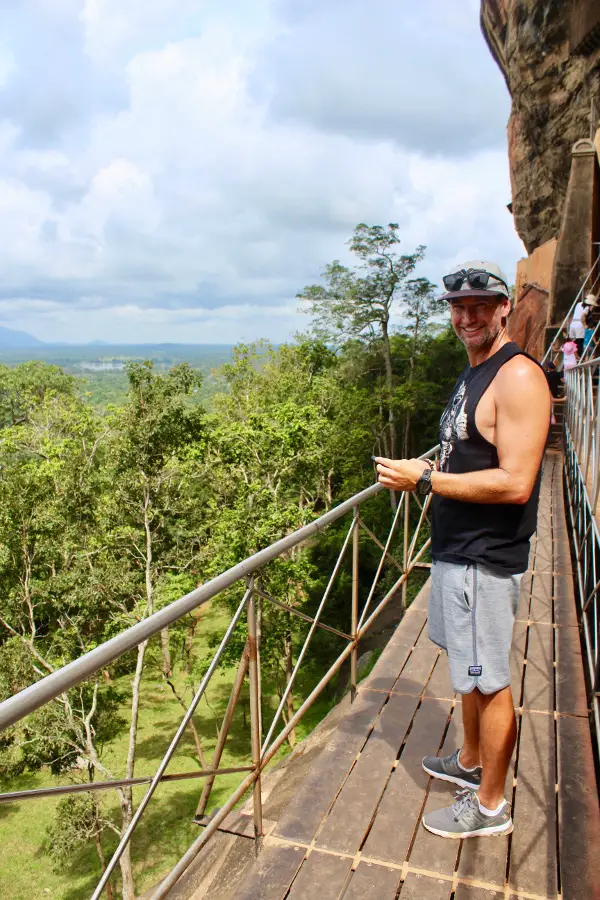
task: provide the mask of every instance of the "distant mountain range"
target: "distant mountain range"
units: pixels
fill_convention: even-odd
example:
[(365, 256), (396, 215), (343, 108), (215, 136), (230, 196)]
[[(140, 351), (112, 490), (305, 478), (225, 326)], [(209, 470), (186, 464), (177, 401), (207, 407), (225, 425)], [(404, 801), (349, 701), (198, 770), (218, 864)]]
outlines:
[(177, 342), (157, 342), (127, 343), (121, 342), (113, 343), (103, 340), (96, 340), (81, 343), (61, 341), (42, 341), (30, 334), (25, 332), (11, 329), (0, 325), (0, 352), (10, 350), (18, 350), (32, 348), (44, 349), (49, 351), (54, 348), (65, 348), (69, 349), (84, 348), (146, 347), (162, 347), (166, 348), (175, 347), (205, 347), (209, 348), (226, 347), (231, 347), (231, 344), (200, 344), (196, 343), (184, 344)]
[(0, 325), (0, 349), (11, 348), (16, 348), (39, 347), (44, 346), (44, 342), (25, 332), (10, 329)]

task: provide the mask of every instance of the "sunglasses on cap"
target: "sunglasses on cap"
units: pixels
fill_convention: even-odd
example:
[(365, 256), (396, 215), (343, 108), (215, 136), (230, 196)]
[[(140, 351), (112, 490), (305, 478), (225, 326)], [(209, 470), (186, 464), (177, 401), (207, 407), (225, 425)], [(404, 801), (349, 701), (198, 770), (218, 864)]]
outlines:
[(493, 274), (481, 269), (474, 269), (462, 270), (458, 272), (449, 274), (442, 278), (445, 287), (448, 292), (453, 292), (461, 289), (466, 279), (470, 287), (477, 290), (483, 290), (488, 289), (490, 279), (500, 283), (508, 290), (508, 286), (504, 280)]

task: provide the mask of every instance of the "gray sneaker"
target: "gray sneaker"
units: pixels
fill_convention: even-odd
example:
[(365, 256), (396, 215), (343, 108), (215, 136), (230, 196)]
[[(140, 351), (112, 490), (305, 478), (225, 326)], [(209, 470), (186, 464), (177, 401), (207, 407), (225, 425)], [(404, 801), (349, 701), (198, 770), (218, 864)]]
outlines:
[(422, 762), (423, 769), (430, 775), (438, 779), (454, 783), (463, 788), (467, 788), (476, 790), (481, 786), (482, 768), (477, 766), (472, 772), (467, 771), (460, 766), (458, 760), (460, 749), (453, 754), (444, 758), (430, 756), (426, 756)]
[(423, 818), (423, 825), (429, 831), (442, 837), (458, 839), (472, 837), (510, 834), (513, 830), (513, 824), (507, 802), (496, 816), (487, 816), (480, 810), (476, 792), (466, 789), (459, 792), (453, 805), (427, 814)]

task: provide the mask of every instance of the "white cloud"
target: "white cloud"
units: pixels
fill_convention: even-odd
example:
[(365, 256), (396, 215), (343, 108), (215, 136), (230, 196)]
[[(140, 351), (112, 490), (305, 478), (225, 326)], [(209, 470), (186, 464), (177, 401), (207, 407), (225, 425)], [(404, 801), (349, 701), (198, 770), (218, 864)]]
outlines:
[(84, 50), (98, 63), (113, 61), (115, 57), (124, 57), (143, 41), (166, 40), (171, 32), (176, 34), (188, 16), (193, 17), (201, 12), (202, 4), (194, 0), (177, 0), (176, 5), (170, 0), (129, 0), (125, 3), (121, 0), (84, 0), (80, 16), (84, 30)]
[(0, 89), (3, 89), (8, 83), (11, 77), (17, 68), (13, 53), (0, 43)]
[[(380, 44), (370, 45), (361, 4), (324, 0), (290, 8), (284, 0), (232, 1), (225, 14), (215, 0), (183, 0), (170, 17), (167, 1), (88, 0), (81, 8), (64, 0), (52, 45), (58, 54), (63, 27), (65, 38), (78, 34), (79, 52), (70, 45), (69, 84), (82, 72), (82, 86), (65, 115), (61, 105), (56, 120), (32, 118), (27, 102), (21, 119), (16, 101), (3, 112), (0, 95), (0, 268), (0, 318), (46, 339), (233, 340), (264, 335), (280, 341), (308, 323), (296, 311), (295, 292), (318, 278), (326, 262), (347, 256), (345, 245), (355, 223), (399, 221), (405, 252), (422, 242), (430, 247), (423, 272), (439, 283), (441, 270), (464, 256), (496, 257), (509, 271), (522, 251), (504, 206), (510, 198), (506, 154), (502, 143), (504, 111), (490, 107), (486, 120), (491, 130), (467, 134), (480, 102), (466, 95), (464, 62), (447, 80), (456, 94), (457, 112), (449, 111), (466, 137), (431, 153), (431, 86), (446, 76), (446, 65), (411, 43), (409, 55), (415, 76), (409, 96), (390, 61), (386, 89), (400, 97), (387, 118), (373, 119), (374, 96), (363, 75), (381, 76)], [(438, 44), (469, 22), (468, 40), (479, 40), (475, 8), (431, 26), (425, 38)], [(316, 107), (298, 107), (310, 94), (291, 91), (302, 54), (312, 38), (314, 50), (305, 73)], [(322, 50), (329, 35), (316, 26), (330, 26), (336, 15), (348, 45), (328, 55)], [(369, 28), (379, 36), (387, 26), (388, 0), (380, 11), (369, 6)], [(482, 88), (485, 97), (503, 90), (501, 76), (490, 67)], [(405, 113), (414, 125), (409, 141), (391, 122)], [(342, 118), (331, 113), (342, 95), (349, 103)], [(361, 95), (347, 88), (352, 80), (370, 89)], [(410, 32), (417, 6), (403, 13)], [(352, 48), (360, 46), (362, 57), (354, 59)]]
[(310, 123), (324, 131), (332, 131), (361, 137), (391, 139), (413, 149), (434, 153), (463, 155), (479, 148), (504, 145), (504, 124), (509, 112), (509, 97), (479, 31), (478, 11), (470, 4), (433, 0), (422, 3), (399, 3), (395, 0), (379, 0), (377, 5), (349, 0), (298, 3), (291, 0), (283, 3), (289, 28), (265, 53), (259, 64), (257, 77), (275, 117)]

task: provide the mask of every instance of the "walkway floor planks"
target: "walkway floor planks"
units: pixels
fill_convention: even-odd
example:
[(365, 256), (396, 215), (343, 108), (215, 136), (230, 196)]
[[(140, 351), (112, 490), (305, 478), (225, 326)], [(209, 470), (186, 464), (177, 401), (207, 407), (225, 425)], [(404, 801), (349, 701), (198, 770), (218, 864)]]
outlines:
[(516, 755), (507, 780), (506, 796), (512, 804), (515, 829), (510, 837), (450, 841), (430, 835), (421, 825), (422, 812), (453, 802), (452, 786), (430, 779), (421, 768), (421, 755), (449, 753), (461, 744), (461, 699), (452, 693), (446, 657), (428, 641), (426, 630), (427, 589), (415, 600), (367, 680), (360, 685), (358, 697), (272, 831), (265, 836), (263, 850), (234, 900), (304, 900), (496, 900), (600, 900), (600, 819), (562, 491), (562, 454), (549, 450), (544, 464), (537, 535), (532, 540), (529, 571), (523, 578), (511, 659), (512, 686), (519, 731)]

